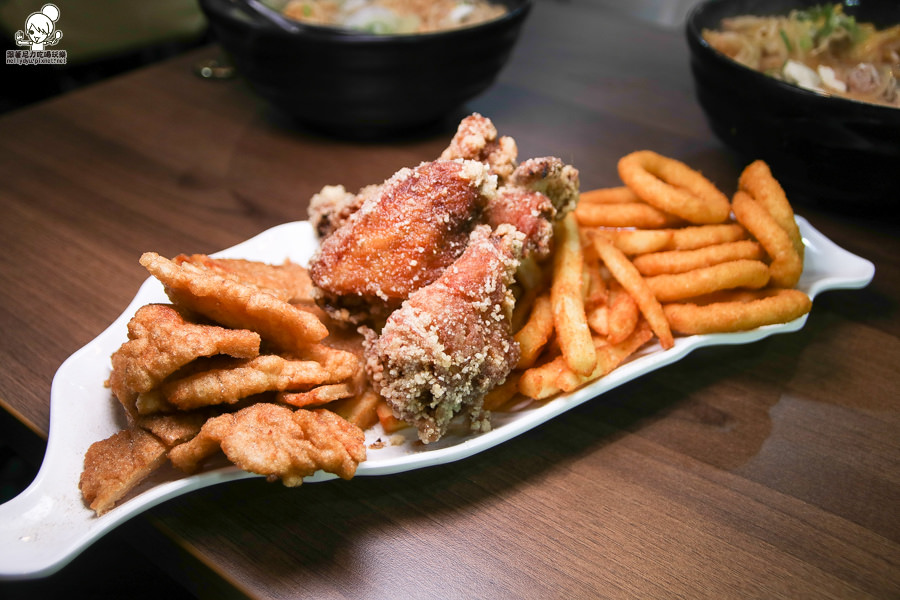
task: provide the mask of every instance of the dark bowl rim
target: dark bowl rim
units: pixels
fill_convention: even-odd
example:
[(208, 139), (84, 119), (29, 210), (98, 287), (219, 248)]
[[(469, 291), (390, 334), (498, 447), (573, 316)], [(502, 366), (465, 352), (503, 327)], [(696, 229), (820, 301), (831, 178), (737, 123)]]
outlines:
[[(353, 44), (404, 44), (458, 37), (467, 37), (485, 30), (504, 27), (509, 23), (521, 20), (530, 11), (535, 0), (512, 0), (519, 4), (503, 16), (471, 26), (426, 33), (400, 34), (376, 34), (362, 33), (345, 28), (311, 25), (290, 19), (291, 23), (299, 30), (295, 32), (287, 31), (276, 26), (259, 21), (255, 22), (244, 22), (249, 27), (255, 27), (270, 34), (282, 34), (288, 37), (300, 35), (336, 40)], [(227, 14), (225, 6), (232, 3), (228, 0), (197, 0), (203, 9), (216, 13), (225, 20), (234, 21), (233, 17)]]
[[(900, 108), (896, 108), (833, 95), (821, 94), (774, 78), (733, 60), (714, 48), (703, 38), (702, 31), (697, 22), (699, 18), (710, 6), (727, 4), (729, 0), (705, 0), (691, 7), (685, 22), (685, 31), (690, 42), (691, 54), (698, 58), (708, 58), (727, 69), (731, 69), (775, 90), (795, 96), (807, 102), (815, 102), (823, 107), (827, 106), (836, 111), (864, 111), (883, 114), (891, 119), (900, 117)], [(801, 0), (811, 6), (822, 0)]]

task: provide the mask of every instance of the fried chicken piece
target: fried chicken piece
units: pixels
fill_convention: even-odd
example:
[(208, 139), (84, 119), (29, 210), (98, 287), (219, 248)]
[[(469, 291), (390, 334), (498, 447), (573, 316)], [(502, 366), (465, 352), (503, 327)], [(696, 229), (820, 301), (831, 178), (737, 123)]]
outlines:
[(307, 270), (302, 266), (288, 260), (279, 265), (272, 265), (258, 261), (239, 259), (215, 258), (201, 254), (186, 255), (182, 254), (174, 258), (173, 262), (178, 265), (188, 262), (202, 268), (208, 269), (218, 274), (242, 283), (252, 284), (286, 302), (299, 302), (311, 300), (312, 283)]
[(509, 287), (513, 282), (521, 253), (524, 235), (508, 225), (503, 225), (493, 234), (488, 226), (481, 226), (474, 232), (468, 248), (434, 283), (415, 292), (388, 319), (379, 336), (370, 330), (366, 342), (367, 369), (374, 386), (390, 405), (396, 417), (417, 427), (420, 439), (427, 444), (441, 438), (455, 414), (467, 414), (472, 430), (490, 429), (489, 415), (482, 410), (482, 403), (486, 393), (505, 379), (518, 360), (519, 349), (510, 332), (510, 321), (514, 299)]
[(207, 421), (194, 439), (171, 450), (168, 456), (175, 466), (189, 473), (195, 472), (203, 460), (221, 448), (229, 460), (241, 469), (266, 476), (269, 481), (281, 479), (284, 485), (291, 487), (300, 485), (303, 479), (321, 469), (348, 480), (353, 477), (359, 464), (366, 459), (365, 437), (362, 430), (334, 413), (324, 409), (311, 410), (301, 409), (294, 411), (286, 407), (268, 403), (258, 403), (234, 413), (225, 414)]
[(200, 431), (202, 426), (211, 416), (210, 411), (191, 411), (162, 415), (158, 414), (154, 415), (144, 416), (138, 419), (137, 426), (153, 434), (168, 448), (181, 444), (195, 437)]
[(167, 295), (175, 305), (201, 314), (210, 319), (227, 327), (256, 331), (264, 339), (287, 351), (300, 353), (311, 344), (320, 341), (329, 334), (325, 325), (311, 313), (300, 309), (279, 298), (271, 291), (254, 284), (221, 275), (215, 269), (186, 262), (179, 264), (149, 251), (142, 255), (140, 262), (150, 273), (164, 284)]
[(141, 393), (149, 391), (180, 368), (199, 357), (224, 354), (239, 358), (253, 358), (259, 354), (260, 336), (249, 330), (233, 330), (211, 325), (196, 324), (185, 320), (184, 314), (173, 306), (162, 304), (150, 304), (139, 308), (127, 326), (129, 339), (111, 356), (112, 370), (109, 382), (113, 392), (120, 400), (131, 396), (133, 392)]
[(467, 159), (476, 160), (487, 164), (493, 173), (497, 175), (501, 183), (509, 177), (515, 168), (518, 150), (515, 140), (509, 136), (498, 137), (498, 132), (491, 120), (477, 113), (473, 113), (461, 121), (456, 132), (449, 145), (442, 153), (440, 158), (444, 160), (459, 159)]
[(556, 211), (555, 219), (561, 219), (576, 206), (579, 198), (580, 181), (579, 172), (575, 167), (565, 164), (558, 157), (542, 157), (528, 159), (517, 166), (509, 179), (509, 184), (516, 187), (528, 189), (542, 193), (549, 198)]
[(114, 507), (115, 503), (164, 463), (167, 450), (166, 446), (152, 434), (139, 428), (122, 430), (104, 440), (93, 443), (86, 452), (84, 460), (84, 468), (79, 481), (79, 485), (84, 501), (99, 516)]
[(328, 236), (340, 227), (360, 208), (367, 198), (377, 195), (380, 189), (380, 185), (370, 185), (363, 188), (356, 194), (348, 193), (342, 184), (334, 186), (325, 186), (311, 198), (308, 209), (309, 219), (320, 239)]
[(377, 194), (367, 197), (360, 208), (338, 229), (323, 240), (310, 265), (310, 275), (317, 289), (319, 303), (337, 320), (360, 322), (368, 318), (383, 319), (414, 291), (434, 281), (465, 249), (471, 231), (482, 214), (484, 207), (496, 193), (496, 179), (481, 162), (473, 161), (440, 161), (421, 164), (414, 169), (404, 168), (379, 187)]
[(262, 355), (249, 360), (237, 361), (230, 360), (220, 367), (211, 369), (164, 383), (161, 389), (167, 402), (182, 410), (222, 404), (233, 404), (246, 397), (269, 391), (299, 390), (324, 383), (336, 383), (347, 378), (348, 373), (331, 371), (319, 362), (311, 360), (290, 360), (277, 355)]
[(553, 233), (553, 222), (557, 212), (549, 198), (542, 193), (525, 188), (509, 185), (500, 187), (495, 198), (487, 207), (484, 221), (494, 229), (503, 224), (510, 224), (525, 235), (525, 243), (522, 256), (531, 256), (539, 260), (549, 255)]

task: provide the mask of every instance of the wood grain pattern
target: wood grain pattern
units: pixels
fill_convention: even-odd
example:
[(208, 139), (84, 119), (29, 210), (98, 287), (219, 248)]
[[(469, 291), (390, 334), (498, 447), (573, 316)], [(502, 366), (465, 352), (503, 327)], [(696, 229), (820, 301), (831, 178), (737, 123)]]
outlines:
[[(900, 375), (900, 274), (897, 226), (890, 218), (795, 201), (795, 210), (839, 245), (876, 263), (875, 281), (865, 290), (830, 292), (818, 297), (805, 329), (746, 346), (703, 349), (669, 367), (636, 380), (498, 448), (460, 462), (402, 475), (286, 488), (254, 480), (205, 489), (159, 506), (137, 520), (168, 541), (157, 546), (187, 585), (211, 576), (236, 593), (262, 598), (900, 598)], [(193, 62), (216, 53), (210, 48), (0, 118), (0, 308), (0, 404), (42, 436), (48, 430), (50, 382), (58, 364), (104, 329), (130, 301), (146, 274), (136, 261), (142, 252), (214, 252), (279, 223), (305, 218), (307, 199), (324, 184), (342, 183), (352, 190), (439, 154), (463, 112), (478, 110), (519, 141), (520, 156), (556, 154), (580, 167), (584, 188), (617, 184), (616, 159), (644, 147), (679, 158), (703, 171), (730, 195), (743, 164), (712, 137), (694, 98), (682, 34), (598, 14), (586, 3), (538, 4), (511, 62), (495, 86), (460, 112), (417, 137), (361, 145), (320, 137), (273, 116), (240, 81), (203, 82), (190, 73)]]

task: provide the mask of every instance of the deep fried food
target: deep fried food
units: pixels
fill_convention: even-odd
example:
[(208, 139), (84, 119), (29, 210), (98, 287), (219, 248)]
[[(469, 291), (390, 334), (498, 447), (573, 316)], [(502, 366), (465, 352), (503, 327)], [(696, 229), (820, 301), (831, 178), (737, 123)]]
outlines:
[(515, 168), (518, 150), (514, 139), (507, 136), (498, 137), (498, 132), (491, 120), (477, 113), (473, 113), (461, 120), (456, 133), (449, 144), (439, 157), (443, 160), (463, 159), (479, 161), (488, 165), (492, 173), (497, 174), (500, 183), (509, 178)]
[(544, 258), (550, 253), (553, 234), (553, 225), (557, 212), (550, 199), (542, 193), (525, 188), (509, 185), (500, 188), (495, 198), (490, 201), (485, 212), (484, 222), (493, 228), (509, 223), (525, 235), (524, 256), (532, 256), (536, 259)]
[(765, 287), (770, 279), (768, 266), (761, 261), (742, 259), (708, 266), (681, 273), (656, 275), (645, 279), (650, 289), (660, 302), (671, 302), (708, 294), (716, 291), (737, 288), (759, 289)]
[(743, 259), (754, 260), (762, 260), (765, 256), (762, 247), (756, 242), (749, 240), (740, 241), (717, 244), (693, 250), (675, 250), (643, 254), (634, 258), (633, 263), (643, 275), (648, 276), (664, 274), (682, 273), (696, 269), (730, 261)]
[(618, 164), (619, 175), (623, 182), (646, 202), (667, 213), (676, 215), (691, 223), (702, 224), (720, 223), (725, 221), (730, 213), (729, 199), (701, 174), (679, 161), (663, 156), (651, 151), (637, 151), (623, 157)]
[(397, 417), (417, 427), (420, 439), (426, 443), (434, 442), (444, 434), (452, 418), (459, 413), (466, 414), (473, 430), (489, 430), (488, 416), (482, 410), (483, 398), (488, 391), (505, 379), (518, 360), (519, 350), (510, 331), (510, 320), (514, 299), (509, 288), (513, 281), (522, 247), (522, 234), (507, 224), (491, 234), (488, 226), (481, 226), (475, 231), (465, 252), (432, 284), (415, 292), (388, 320), (379, 336), (371, 332), (366, 343), (367, 368), (374, 387), (389, 403)]
[(286, 302), (301, 302), (311, 299), (312, 284), (306, 268), (289, 260), (279, 265), (271, 265), (261, 262), (242, 259), (216, 258), (201, 254), (186, 255), (182, 254), (174, 258), (173, 262), (179, 265), (188, 262), (239, 282), (252, 284)]
[(108, 511), (126, 494), (165, 462), (167, 447), (152, 434), (139, 428), (122, 430), (104, 440), (91, 444), (84, 457), (84, 468), (79, 481), (79, 487), (86, 503), (99, 515)]
[(812, 306), (811, 300), (804, 292), (794, 289), (774, 289), (769, 291), (760, 292), (756, 297), (749, 300), (724, 301), (701, 305), (690, 303), (672, 303), (663, 305), (664, 310), (673, 330), (686, 335), (717, 333), (749, 330), (765, 325), (789, 322), (809, 312)]
[(231, 328), (255, 330), (264, 339), (287, 351), (302, 352), (309, 344), (317, 342), (327, 336), (328, 332), (324, 324), (310, 312), (298, 309), (265, 289), (251, 283), (244, 283), (222, 275), (209, 268), (201, 267), (189, 262), (178, 264), (149, 251), (141, 256), (141, 263), (150, 273), (164, 284), (167, 294), (174, 304), (201, 314), (214, 321)]
[(519, 164), (509, 178), (509, 185), (539, 192), (549, 198), (556, 211), (556, 218), (560, 219), (576, 208), (580, 194), (580, 175), (578, 170), (571, 165), (566, 164), (556, 157), (541, 157), (528, 159)]
[(780, 183), (774, 178), (768, 165), (763, 160), (756, 160), (745, 168), (739, 178), (739, 189), (747, 193), (763, 206), (766, 210), (791, 239), (795, 250), (802, 260), (804, 253), (804, 244), (794, 216), (793, 210)]
[(655, 229), (675, 226), (683, 222), (681, 218), (663, 211), (647, 203), (641, 202), (605, 203), (587, 203), (579, 204), (575, 211), (580, 224), (587, 227), (634, 227), (644, 229)]
[(366, 459), (365, 438), (362, 430), (330, 411), (322, 409), (312, 410), (299, 409), (295, 411), (283, 406), (267, 403), (258, 403), (234, 413), (228, 413), (208, 420), (194, 439), (173, 449), (168, 455), (175, 466), (189, 473), (196, 471), (202, 461), (221, 448), (230, 461), (244, 470), (266, 476), (269, 481), (280, 479), (287, 487), (300, 486), (304, 477), (310, 476), (320, 469), (346, 479), (352, 478), (358, 465)]
[(358, 322), (370, 317), (385, 317), (414, 291), (434, 281), (465, 249), (470, 233), (488, 202), (496, 193), (496, 179), (481, 162), (470, 161), (436, 161), (422, 164), (414, 169), (402, 169), (381, 186), (378, 194), (368, 198), (343, 226), (323, 240), (310, 265), (310, 274), (321, 295), (321, 302), (334, 318)]
[(161, 389), (167, 401), (182, 410), (221, 404), (233, 404), (243, 398), (268, 391), (296, 390), (326, 383), (336, 383), (341, 379), (318, 362), (309, 360), (291, 360), (275, 355), (262, 355), (253, 359), (240, 361), (228, 361), (225, 365), (164, 383)]
[(733, 199), (733, 209), (736, 218), (761, 244), (771, 259), (770, 268), (772, 284), (777, 287), (791, 288), (798, 282), (803, 270), (803, 255), (797, 250), (789, 232), (785, 230), (763, 205), (745, 192), (738, 190)]
[(253, 358), (259, 354), (260, 335), (248, 330), (235, 330), (209, 325), (200, 325), (186, 321), (184, 315), (172, 305), (150, 304), (139, 308), (128, 324), (128, 340), (111, 356), (112, 368), (109, 383), (115, 395), (121, 399), (135, 393), (148, 392), (169, 376), (185, 365), (199, 357), (223, 354), (239, 358)]
[(554, 256), (553, 279), (551, 286), (551, 301), (554, 324), (562, 354), (570, 369), (584, 375), (592, 372), (597, 361), (587, 321), (583, 299), (583, 252), (575, 214), (570, 214), (560, 222), (557, 231), (558, 247)]
[(196, 436), (205, 422), (212, 414), (208, 411), (201, 411), (177, 412), (170, 414), (157, 414), (140, 417), (136, 422), (137, 426), (153, 434), (169, 448), (176, 446), (189, 440)]

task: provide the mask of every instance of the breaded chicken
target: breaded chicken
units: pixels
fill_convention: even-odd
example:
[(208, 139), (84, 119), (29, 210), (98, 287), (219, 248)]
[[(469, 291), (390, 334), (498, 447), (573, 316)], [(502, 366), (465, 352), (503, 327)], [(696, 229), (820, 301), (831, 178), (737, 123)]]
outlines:
[(434, 281), (448, 265), (457, 259), (466, 247), (470, 233), (482, 215), (484, 208), (496, 193), (496, 179), (482, 163), (476, 161), (440, 160), (400, 170), (362, 203), (361, 207), (349, 217), (343, 225), (324, 239), (310, 263), (310, 275), (319, 295), (320, 304), (336, 319), (357, 322), (366, 318), (383, 319), (414, 291)]
[(445, 160), (454, 159), (466, 159), (477, 160), (488, 165), (493, 173), (497, 175), (500, 183), (504, 182), (512, 173), (516, 166), (518, 150), (514, 139), (507, 136), (499, 136), (496, 128), (491, 120), (477, 113), (473, 113), (462, 120), (459, 125), (456, 133), (448, 146), (442, 153), (440, 158)]
[(367, 369), (374, 387), (388, 402), (396, 416), (417, 427), (420, 439), (426, 443), (437, 441), (446, 431), (452, 419), (459, 413), (466, 414), (474, 431), (490, 429), (489, 416), (481, 409), (486, 392), (504, 381), (518, 360), (519, 350), (510, 330), (510, 320), (514, 299), (510, 290), (521, 255), (524, 235), (507, 224), (493, 232), (487, 225), (476, 229), (466, 250), (435, 282), (415, 292), (389, 318), (380, 335), (368, 331), (366, 346)]

